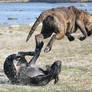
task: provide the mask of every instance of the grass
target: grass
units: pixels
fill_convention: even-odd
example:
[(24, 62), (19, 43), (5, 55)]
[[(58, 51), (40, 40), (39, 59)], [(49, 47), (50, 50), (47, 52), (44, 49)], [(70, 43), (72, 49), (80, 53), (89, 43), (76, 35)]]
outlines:
[(62, 70), (64, 71), (65, 70), (73, 70), (78, 71), (82, 72), (80, 71), (87, 72), (91, 72), (92, 74), (92, 68), (79, 66), (77, 67), (73, 66), (75, 67), (71, 66), (62, 66)]
[[(91, 90), (92, 89), (88, 90), (80, 90), (74, 89), (74, 88), (67, 85), (65, 86), (68, 88), (62, 89), (62, 88), (60, 89), (57, 87), (52, 86), (54, 87), (51, 86), (49, 88), (48, 86), (42, 87), (36, 87), (24, 86), (20, 86), (12, 85), (14, 86), (10, 85), (11, 86), (10, 88), (8, 84), (8, 86), (4, 85), (2, 86), (4, 86), (2, 90), (2, 88), (0, 88), (0, 92), (90, 92)], [(56, 86), (57, 86), (57, 85), (56, 84)], [(59, 86), (59, 85), (58, 84), (58, 86)]]
[(0, 71), (1, 69), (0, 75), (4, 75), (2, 76), (0, 76), (0, 92), (91, 92), (92, 88), (92, 43), (91, 38), (92, 36), (83, 41), (82, 42), (77, 39), (79, 33), (74, 35), (75, 39), (75, 41), (71, 42), (70, 43), (65, 36), (64, 39), (60, 40), (56, 40), (51, 51), (52, 52), (50, 52), (46, 54), (43, 51), (45, 47), (48, 42), (48, 40), (46, 40), (44, 41), (45, 45), (42, 50), (42, 52), (38, 60), (37, 61), (37, 65), (38, 65), (44, 69), (46, 64), (51, 64), (56, 60), (61, 60), (62, 62), (62, 70), (59, 76), (59, 82), (55, 85), (54, 85), (52, 80), (48, 85), (40, 87), (28, 86), (16, 85), (12, 85), (8, 83), (6, 83), (8, 79), (7, 79), (2, 70), (4, 61), (7, 56), (13, 53), (17, 53), (19, 51), (32, 51), (35, 46), (35, 35), (39, 33), (41, 28), (39, 26), (30, 39), (26, 44), (25, 40), (27, 36), (30, 29), (30, 26), (10, 26), (12, 27), (0, 28), (0, 34), (3, 34), (1, 35), (0, 36)]

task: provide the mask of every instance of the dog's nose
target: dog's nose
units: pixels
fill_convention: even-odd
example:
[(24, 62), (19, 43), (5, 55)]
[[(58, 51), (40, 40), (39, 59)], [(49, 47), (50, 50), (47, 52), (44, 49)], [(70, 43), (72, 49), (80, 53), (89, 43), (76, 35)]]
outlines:
[(63, 61), (57, 60), (56, 63), (57, 66), (60, 66), (62, 62)]

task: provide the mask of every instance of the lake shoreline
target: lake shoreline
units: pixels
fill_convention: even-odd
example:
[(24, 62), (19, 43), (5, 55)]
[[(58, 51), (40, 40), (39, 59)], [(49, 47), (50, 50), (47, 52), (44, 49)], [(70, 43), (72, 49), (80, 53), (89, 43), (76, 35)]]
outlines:
[(5, 0), (1, 1), (0, 2), (1, 3), (92, 3), (92, 1), (76, 1), (78, 0), (72, 1), (10, 1), (12, 0), (8, 1), (3, 1)]
[[(87, 10), (88, 12), (92, 13), (92, 3), (0, 3), (0, 26), (10, 26), (11, 24), (16, 25), (28, 25), (33, 22), (35, 22), (37, 17), (44, 11), (49, 9), (58, 7), (62, 7), (65, 6), (63, 7), (73, 6), (73, 5), (78, 8), (83, 10)], [(39, 6), (37, 9), (37, 5)]]
[[(29, 22), (31, 23), (20, 23), (12, 24), (4, 23), (0, 23), (0, 28), (3, 28), (6, 27), (4, 28), (8, 27), (17, 28), (22, 27), (26, 27), (31, 26), (35, 23), (33, 22)], [(41, 23), (40, 25), (42, 25)]]

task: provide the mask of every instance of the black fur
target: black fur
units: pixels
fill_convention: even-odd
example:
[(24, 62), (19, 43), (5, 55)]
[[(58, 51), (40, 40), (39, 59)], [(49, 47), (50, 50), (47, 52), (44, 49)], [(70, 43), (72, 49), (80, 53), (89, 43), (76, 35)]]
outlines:
[[(15, 54), (9, 55), (6, 59), (4, 63), (4, 72), (11, 82), (11, 83), (16, 84), (30, 85), (41, 86), (48, 84), (50, 81), (54, 79), (55, 80), (54, 83), (55, 84), (57, 83), (59, 78), (58, 77), (59, 74), (61, 70), (61, 61), (57, 60), (59, 61), (56, 61), (50, 66), (45, 70), (43, 70), (43, 69), (36, 66), (35, 63), (40, 54), (43, 44), (42, 42), (38, 48), (40, 49), (37, 50), (36, 48), (36, 52), (31, 60), (28, 62), (27, 61), (25, 58), (26, 55), (29, 55), (27, 52), (19, 52), (19, 54)], [(14, 60), (18, 60), (18, 64), (20, 67), (20, 69), (18, 70), (16, 70), (14, 65), (13, 62)], [(32, 55), (34, 54), (30, 54), (30, 57)]]

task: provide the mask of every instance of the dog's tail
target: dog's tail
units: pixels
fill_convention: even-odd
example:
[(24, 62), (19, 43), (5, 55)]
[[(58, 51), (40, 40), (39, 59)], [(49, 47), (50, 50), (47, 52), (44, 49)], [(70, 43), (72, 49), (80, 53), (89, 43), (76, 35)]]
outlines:
[(32, 27), (27, 37), (26, 42), (28, 41), (35, 30), (40, 23), (49, 15), (51, 14), (47, 12), (49, 11), (46, 11), (40, 14), (40, 15), (35, 22)]

